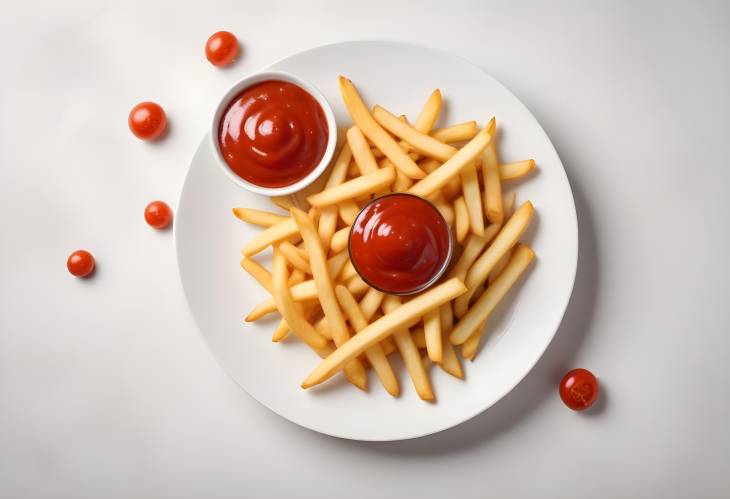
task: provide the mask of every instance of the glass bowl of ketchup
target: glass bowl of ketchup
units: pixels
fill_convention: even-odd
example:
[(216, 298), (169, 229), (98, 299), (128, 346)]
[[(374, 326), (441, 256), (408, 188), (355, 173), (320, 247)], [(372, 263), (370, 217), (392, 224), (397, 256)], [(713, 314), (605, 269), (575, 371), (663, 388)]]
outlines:
[(333, 112), (325, 97), (311, 84), (289, 73), (278, 71), (265, 71), (242, 79), (229, 89), (219, 102), (214, 115), (210, 135), (213, 149), (219, 165), (228, 178), (245, 189), (262, 195), (277, 196), (287, 195), (303, 189), (319, 177), (332, 159), (337, 139), (337, 130)]
[(371, 286), (385, 293), (399, 295), (410, 295), (424, 290), (438, 281), (448, 268), (453, 252), (453, 238), (450, 228), (437, 208), (427, 200), (411, 194), (393, 193), (375, 199), (366, 204), (358, 214), (351, 228), (348, 248), (352, 264), (362, 279)]

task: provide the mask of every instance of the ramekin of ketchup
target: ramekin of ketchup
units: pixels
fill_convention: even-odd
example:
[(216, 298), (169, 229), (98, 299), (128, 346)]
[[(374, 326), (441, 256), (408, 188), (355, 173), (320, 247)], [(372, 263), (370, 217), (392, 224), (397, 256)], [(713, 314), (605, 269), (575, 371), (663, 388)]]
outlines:
[(291, 74), (277, 71), (266, 71), (243, 79), (234, 85), (222, 98), (214, 115), (211, 131), (212, 147), (225, 174), (236, 184), (251, 191), (268, 196), (286, 195), (300, 190), (313, 182), (326, 168), (332, 158), (337, 138), (337, 131), (333, 111), (324, 96), (312, 85)]
[(353, 223), (349, 240), (350, 259), (359, 275), (371, 286), (389, 294), (407, 295), (421, 291), (438, 281), (449, 265), (453, 250), (452, 234), (442, 215), (431, 203), (415, 195), (394, 192), (373, 200), (363, 207)]

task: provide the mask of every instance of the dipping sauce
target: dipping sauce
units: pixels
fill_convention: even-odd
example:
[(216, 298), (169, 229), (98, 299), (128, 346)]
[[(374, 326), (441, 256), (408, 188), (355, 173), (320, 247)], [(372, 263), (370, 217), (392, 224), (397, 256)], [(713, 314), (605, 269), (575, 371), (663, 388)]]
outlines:
[(325, 114), (316, 99), (298, 85), (278, 80), (270, 80), (253, 85), (234, 98), (223, 114), (219, 127), (218, 139), (222, 156), (233, 172), (245, 180), (262, 187), (283, 187), (296, 183), (312, 171), (321, 161), (328, 143), (328, 129)]
[(350, 258), (356, 270), (368, 284), (385, 292), (396, 294), (408, 294), (418, 291), (435, 282), (445, 270), (451, 255), (451, 239), (450, 230), (442, 216), (432, 204), (414, 195), (398, 193), (384, 196), (374, 200), (364, 207), (353, 223), (349, 243)]

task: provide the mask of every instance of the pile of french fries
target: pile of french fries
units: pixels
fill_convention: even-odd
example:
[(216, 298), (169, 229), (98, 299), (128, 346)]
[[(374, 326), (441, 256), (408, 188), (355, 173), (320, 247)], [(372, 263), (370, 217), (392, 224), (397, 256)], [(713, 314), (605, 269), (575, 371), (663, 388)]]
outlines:
[[(396, 397), (401, 387), (388, 357), (399, 352), (420, 399), (433, 401), (435, 397), (427, 368), (433, 363), (456, 378), (465, 378), (460, 358), (474, 360), (491, 313), (532, 262), (535, 252), (518, 241), (533, 217), (533, 206), (528, 200), (515, 209), (515, 193), (504, 194), (503, 183), (528, 175), (535, 167), (534, 159), (500, 164), (495, 145), (496, 122), (494, 117), (480, 130), (475, 120), (435, 129), (443, 105), (439, 89), (432, 93), (414, 123), (379, 106), (369, 110), (350, 79), (339, 77), (340, 90), (354, 125), (346, 131), (346, 140), (328, 171), (304, 194), (271, 199), (275, 204), (289, 212), (288, 216), (246, 208), (233, 208), (236, 218), (265, 228), (242, 249), (241, 266), (272, 296), (254, 307), (244, 320), (250, 323), (275, 312), (282, 316), (271, 337), (275, 343), (294, 335), (323, 359), (302, 383), (303, 388), (313, 387), (343, 370), (346, 381), (365, 391), (368, 387), (368, 369), (372, 367), (386, 391)], [(371, 199), (388, 192), (406, 192), (426, 198), (436, 206), (453, 231), (456, 244), (453, 263), (442, 282), (418, 294), (406, 297), (388, 295), (367, 285), (354, 270), (347, 249), (350, 228), (361, 207)], [(272, 247), (274, 268), (269, 271), (252, 257)]]

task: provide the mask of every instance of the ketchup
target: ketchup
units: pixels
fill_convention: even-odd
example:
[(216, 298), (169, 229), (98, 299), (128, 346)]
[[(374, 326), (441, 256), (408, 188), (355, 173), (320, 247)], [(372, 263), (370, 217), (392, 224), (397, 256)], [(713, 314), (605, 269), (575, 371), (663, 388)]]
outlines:
[(451, 253), (449, 229), (440, 213), (432, 204), (416, 196), (408, 194), (390, 194), (374, 200), (364, 208), (357, 217), (351, 229), (349, 248), (351, 261), (360, 275), (368, 284), (385, 292), (404, 294), (414, 292), (435, 281), (445, 268)]
[(232, 171), (245, 180), (262, 187), (284, 187), (299, 181), (312, 171), (322, 160), (328, 141), (328, 126), (323, 110), (314, 97), (298, 86), (285, 81), (271, 80), (256, 84), (246, 89), (231, 102), (223, 114), (219, 127), (218, 139), (222, 155)]

